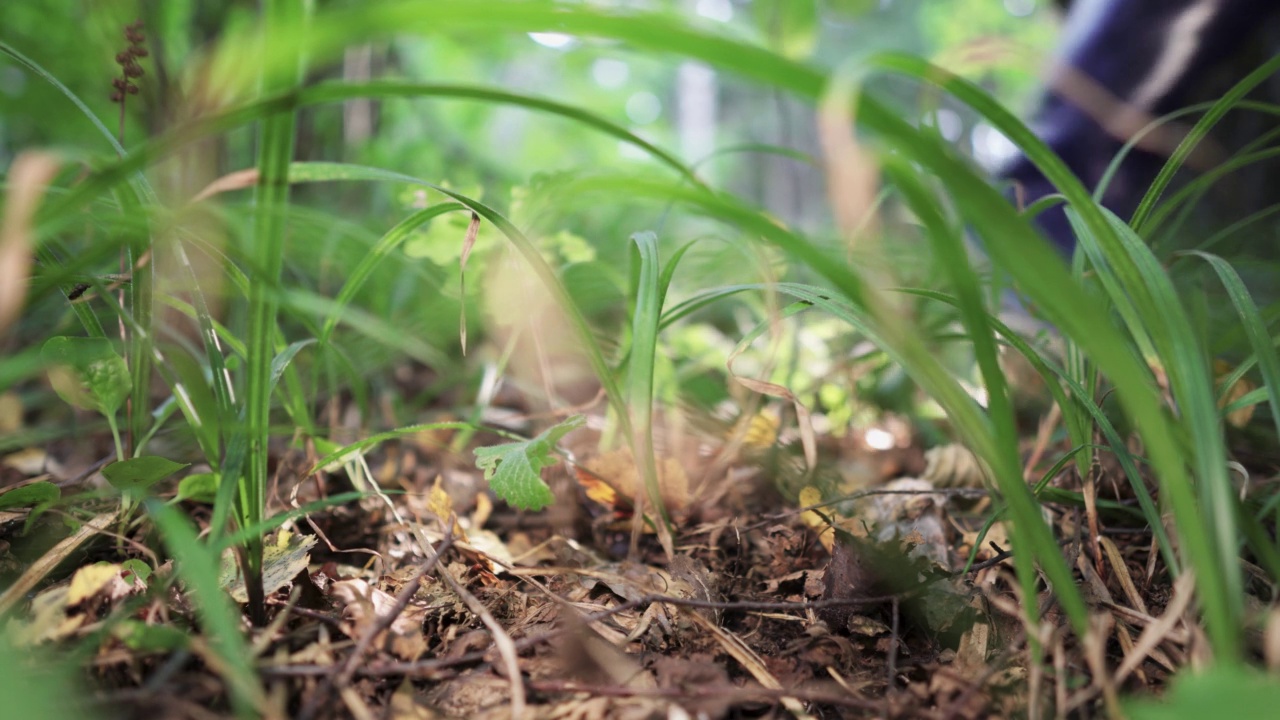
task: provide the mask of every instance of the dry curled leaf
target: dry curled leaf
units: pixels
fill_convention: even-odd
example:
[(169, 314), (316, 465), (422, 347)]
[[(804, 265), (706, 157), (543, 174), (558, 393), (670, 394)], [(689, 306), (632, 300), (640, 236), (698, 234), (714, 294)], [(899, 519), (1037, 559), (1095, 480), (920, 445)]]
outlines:
[[(396, 599), (392, 594), (371, 585), (366, 580), (355, 579), (338, 581), (332, 584), (329, 591), (331, 597), (343, 606), (341, 626), (344, 633), (353, 638), (359, 638), (368, 632), (379, 622), (379, 618), (389, 614), (396, 608)], [(427, 649), (427, 642), (422, 630), (422, 625), (426, 618), (426, 608), (410, 604), (394, 620), (388, 629), (381, 632), (374, 640), (375, 647), (386, 647), (399, 658), (408, 661), (418, 659)]]
[(991, 473), (985, 463), (966, 447), (959, 444), (949, 444), (930, 449), (925, 454), (926, 468), (921, 478), (940, 488), (985, 488)]
[[(1219, 407), (1224, 408), (1252, 392), (1258, 387), (1246, 377), (1240, 377), (1222, 392)], [(1253, 416), (1256, 405), (1246, 405), (1227, 414), (1226, 419), (1228, 423), (1237, 428), (1243, 428), (1249, 423)], [(1236, 369), (1222, 359), (1215, 359), (1213, 369), (1216, 382), (1221, 382)]]
[[(608, 506), (615, 506), (620, 502), (628, 503), (643, 490), (643, 481), (640, 477), (638, 468), (629, 449), (621, 448), (596, 456), (585, 464), (586, 473), (576, 473), (589, 497)], [(680, 510), (689, 504), (689, 478), (680, 463), (673, 458), (668, 457), (659, 459), (657, 470), (660, 493), (664, 503), (669, 510)]]
[(468, 541), (466, 532), (456, 518), (452, 499), (443, 487), (443, 476), (437, 475), (429, 494), (427, 509), (438, 517), (442, 523), (448, 523), (452, 518), (452, 533), (455, 540), (465, 543)]
[(36, 210), (59, 166), (57, 159), (49, 153), (29, 151), (21, 153), (15, 158), (7, 174), (6, 184), (8, 189), (0, 219), (0, 334), (17, 319), (24, 304), (32, 260), (33, 222)]

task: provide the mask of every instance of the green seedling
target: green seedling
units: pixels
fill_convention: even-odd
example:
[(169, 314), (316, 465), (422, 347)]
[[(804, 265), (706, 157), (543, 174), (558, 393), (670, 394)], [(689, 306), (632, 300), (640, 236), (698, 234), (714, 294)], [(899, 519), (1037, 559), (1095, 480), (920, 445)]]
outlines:
[(575, 415), (548, 429), (533, 439), (477, 448), (475, 452), (477, 465), (495, 493), (514, 507), (529, 510), (539, 510), (551, 504), (555, 499), (549, 487), (540, 477), (540, 470), (557, 462), (552, 455), (556, 444), (567, 434), (585, 424), (585, 416)]

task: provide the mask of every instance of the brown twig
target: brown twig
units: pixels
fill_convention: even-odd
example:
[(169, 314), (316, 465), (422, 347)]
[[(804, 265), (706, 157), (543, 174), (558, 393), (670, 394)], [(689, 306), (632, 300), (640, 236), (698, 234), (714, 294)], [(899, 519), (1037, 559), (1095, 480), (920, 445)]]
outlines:
[(898, 647), (900, 643), (900, 598), (895, 596), (891, 602), (891, 641), (886, 663), (887, 671), (886, 698), (896, 687), (896, 679)]
[[(883, 603), (910, 596), (915, 590), (895, 595), (855, 598), (847, 598), (799, 602), (712, 601), (673, 597), (659, 594), (649, 594), (583, 617), (584, 623), (591, 623), (657, 602), (681, 606), (708, 609), (728, 609), (764, 611), (800, 611), (825, 608)], [(407, 662), (394, 662), (358, 667), (353, 675), (363, 677), (417, 677), (428, 676), (453, 667), (484, 662), (488, 652), (475, 651), (457, 656)], [(265, 675), (279, 677), (314, 677), (327, 675), (333, 672), (332, 666), (310, 665), (272, 666), (263, 664), (258, 671)], [(573, 628), (565, 628), (512, 642), (516, 653), (570, 633)]]

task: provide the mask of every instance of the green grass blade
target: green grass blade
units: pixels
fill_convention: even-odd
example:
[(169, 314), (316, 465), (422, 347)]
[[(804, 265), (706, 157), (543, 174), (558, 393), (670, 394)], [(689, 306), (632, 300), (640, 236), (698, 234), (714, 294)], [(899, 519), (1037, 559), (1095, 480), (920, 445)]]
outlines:
[(324, 320), (319, 337), (320, 343), (327, 343), (344, 309), (348, 305), (379, 263), (411, 236), (414, 230), (438, 216), (454, 211), (466, 209), (461, 203), (450, 202), (432, 206), (417, 212), (406, 218), (385, 233), (374, 246), (349, 273), (345, 282), (334, 300), (334, 308)]
[(633, 269), (638, 272), (635, 302), (632, 320), (630, 358), (628, 369), (627, 404), (630, 408), (632, 436), (628, 438), (651, 503), (663, 526), (658, 532), (668, 552), (672, 551), (670, 520), (660, 489), (653, 441), (654, 365), (657, 352), (658, 330), (663, 302), (662, 267), (658, 252), (656, 236), (650, 232), (633, 235)]
[(1257, 361), (1258, 367), (1262, 376), (1278, 438), (1280, 438), (1280, 360), (1277, 356), (1274, 341), (1260, 313), (1235, 269), (1221, 257), (1198, 251), (1191, 254), (1207, 261), (1217, 274), (1237, 311)]
[[(1167, 419), (1149, 374), (1108, 321), (1105, 310), (1072, 282), (1057, 255), (993, 189), (981, 182), (952, 152), (921, 133), (912, 134), (897, 118), (885, 117), (882, 125), (903, 140), (892, 144), (904, 155), (925, 164), (938, 174), (967, 220), (977, 229), (992, 260), (1013, 277), (1051, 323), (1079, 344), (1114, 383), (1120, 400), (1142, 434), (1181, 535), (1181, 544), (1195, 570), (1210, 637), (1220, 659), (1231, 664), (1240, 658), (1240, 618), (1243, 603), (1234, 537), (1227, 539), (1235, 524), (1214, 511), (1213, 522), (1226, 521), (1210, 533), (1185, 466), (1186, 441)], [(938, 85), (973, 107), (1016, 144), (1068, 198), (1091, 234), (1080, 242), (1096, 241), (1102, 245), (1108, 260), (1124, 269), (1125, 287), (1137, 294), (1144, 321), (1166, 323), (1170, 363), (1191, 358), (1181, 389), (1192, 407), (1186, 408), (1195, 441), (1206, 445), (1191, 447), (1201, 489), (1218, 499), (1225, 477), (1221, 432), (1212, 432), (1201, 412), (1205, 360), (1188, 341), (1189, 326), (1179, 307), (1160, 306), (1144, 281), (1127, 279), (1143, 277), (1136, 260), (1082, 185), (1031, 131), (971, 83), (920, 60), (900, 55), (878, 56), (874, 62)], [(858, 117), (868, 120), (865, 107)], [(1210, 510), (1222, 510), (1217, 502)]]
[(219, 558), (210, 548), (200, 543), (195, 531), (178, 510), (154, 500), (147, 502), (148, 510), (160, 531), (162, 539), (170, 555), (177, 559), (177, 571), (194, 599), (204, 634), (212, 649), (222, 661), (221, 669), (238, 717), (257, 718), (265, 705), (265, 697), (251, 664), (252, 653), (245, 640), (240, 614), (219, 584)]
[[(250, 253), (256, 273), (248, 295), (247, 360), (245, 374), (245, 431), (248, 436), (246, 473), (241, 479), (237, 496), (237, 515), (241, 527), (253, 526), (262, 520), (265, 507), (268, 478), (271, 395), (271, 362), (276, 353), (277, 306), (274, 288), (278, 287), (281, 276), (286, 232), (285, 213), (289, 200), (289, 169), (294, 150), (295, 113), (285, 112), (263, 119), (258, 137), (258, 181), (254, 195), (255, 210)], [(264, 39), (296, 36), (303, 32), (308, 7), (299, 0), (265, 0), (263, 12)], [(251, 610), (256, 620), (262, 620), (264, 614), (261, 580), (263, 547), (259, 538), (248, 542), (244, 572)], [(302, 79), (304, 54), (295, 48), (294, 53), (287, 55), (282, 66), (261, 69), (263, 86), (268, 92), (286, 91), (298, 85)]]
[(1244, 78), (1212, 105), (1206, 113), (1187, 134), (1160, 171), (1136, 209), (1130, 223), (1138, 234), (1144, 234), (1148, 217), (1154, 209), (1161, 195), (1190, 155), (1223, 116), (1241, 102), (1250, 91), (1280, 71), (1280, 55), (1277, 55)]

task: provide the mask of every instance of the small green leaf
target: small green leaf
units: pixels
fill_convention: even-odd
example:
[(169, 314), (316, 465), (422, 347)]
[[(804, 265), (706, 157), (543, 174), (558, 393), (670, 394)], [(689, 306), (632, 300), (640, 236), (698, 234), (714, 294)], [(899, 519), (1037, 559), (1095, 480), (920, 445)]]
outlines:
[(0, 510), (16, 507), (31, 507), (24, 524), (21, 534), (25, 535), (44, 512), (59, 501), (61, 495), (60, 488), (50, 482), (38, 482), (8, 491), (0, 495)]
[(156, 456), (145, 456), (113, 463), (103, 468), (102, 473), (114, 488), (126, 491), (141, 491), (170, 476), (187, 465)]
[(484, 471), (484, 476), (497, 496), (519, 509), (539, 510), (549, 505), (555, 499), (549, 488), (541, 479), (540, 470), (557, 462), (551, 455), (556, 444), (569, 432), (585, 425), (585, 416), (575, 415), (548, 429), (534, 439), (479, 448), (475, 450), (477, 467)]
[(51, 482), (38, 482), (18, 488), (0, 494), (0, 510), (18, 507), (32, 507), (47, 506), (60, 500), (60, 489)]
[(50, 380), (56, 392), (68, 403), (113, 417), (132, 390), (132, 383), (126, 363), (115, 351), (110, 341), (103, 338), (53, 337), (42, 346), (42, 358), (49, 367)]
[(126, 582), (132, 585), (136, 582), (140, 582), (144, 583), (148, 580), (152, 573), (151, 567), (145, 562), (136, 558), (131, 558), (121, 563), (122, 575)]
[(1218, 665), (1200, 673), (1186, 672), (1178, 674), (1170, 689), (1161, 700), (1141, 700), (1125, 704), (1126, 715), (1135, 720), (1172, 720), (1178, 718), (1232, 717), (1273, 717), (1280, 702), (1280, 681), (1246, 667)]
[(185, 649), (189, 644), (189, 635), (171, 626), (163, 625), (150, 625), (137, 620), (127, 619), (117, 624), (112, 630), (112, 634), (120, 640), (130, 649), (148, 651), (173, 651)]
[(290, 363), (294, 359), (298, 352), (307, 346), (318, 342), (313, 338), (294, 342), (274, 357), (271, 363), (270, 386), (273, 390)]
[(220, 482), (220, 476), (216, 473), (197, 473), (186, 476), (179, 482), (176, 500), (181, 501), (188, 500), (202, 503), (211, 504), (216, 500), (217, 492)]

